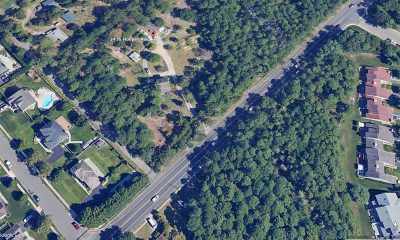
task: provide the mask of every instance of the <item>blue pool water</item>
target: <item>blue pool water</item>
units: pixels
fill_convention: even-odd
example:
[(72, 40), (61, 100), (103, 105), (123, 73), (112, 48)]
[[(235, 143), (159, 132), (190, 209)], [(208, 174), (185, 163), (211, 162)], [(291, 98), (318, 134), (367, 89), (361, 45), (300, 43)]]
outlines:
[(43, 108), (49, 108), (53, 102), (53, 94), (51, 92), (47, 92), (44, 97), (43, 102), (41, 104)]

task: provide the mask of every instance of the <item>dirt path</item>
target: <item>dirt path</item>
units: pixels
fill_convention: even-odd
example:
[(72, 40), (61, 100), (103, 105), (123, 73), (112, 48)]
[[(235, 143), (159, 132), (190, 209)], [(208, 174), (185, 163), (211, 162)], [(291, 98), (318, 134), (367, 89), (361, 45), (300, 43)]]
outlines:
[(162, 76), (175, 76), (176, 74), (175, 68), (174, 67), (173, 62), (168, 52), (164, 47), (164, 43), (160, 35), (158, 33), (156, 36), (156, 47), (152, 52), (157, 54), (161, 56), (166, 64), (168, 69), (168, 71), (160, 74)]

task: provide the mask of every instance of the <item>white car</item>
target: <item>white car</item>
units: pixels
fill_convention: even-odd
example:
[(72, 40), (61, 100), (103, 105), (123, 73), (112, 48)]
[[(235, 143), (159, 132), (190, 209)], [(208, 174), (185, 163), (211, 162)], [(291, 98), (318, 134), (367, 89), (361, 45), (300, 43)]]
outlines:
[(152, 229), (156, 229), (157, 227), (157, 222), (151, 217), (147, 217), (146, 219), (149, 224), (150, 225)]
[(159, 195), (156, 195), (152, 197), (151, 200), (152, 202), (156, 202), (159, 198)]
[(5, 164), (10, 168), (12, 167), (12, 165), (10, 161), (9, 160), (5, 160)]

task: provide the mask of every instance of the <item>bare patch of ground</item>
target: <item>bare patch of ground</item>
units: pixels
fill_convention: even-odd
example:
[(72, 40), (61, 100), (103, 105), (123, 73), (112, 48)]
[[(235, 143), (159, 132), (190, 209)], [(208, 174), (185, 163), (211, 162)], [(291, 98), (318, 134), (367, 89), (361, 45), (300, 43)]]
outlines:
[(158, 117), (150, 118), (146, 118), (142, 116), (138, 116), (138, 119), (149, 127), (149, 128), (153, 133), (154, 137), (153, 142), (156, 146), (160, 146), (164, 144), (165, 142), (165, 138), (162, 132), (167, 132), (172, 131), (173, 127), (174, 126), (170, 123), (164, 118)]
[(176, 0), (176, 3), (175, 4), (177, 8), (189, 8), (189, 7), (186, 2), (185, 0)]

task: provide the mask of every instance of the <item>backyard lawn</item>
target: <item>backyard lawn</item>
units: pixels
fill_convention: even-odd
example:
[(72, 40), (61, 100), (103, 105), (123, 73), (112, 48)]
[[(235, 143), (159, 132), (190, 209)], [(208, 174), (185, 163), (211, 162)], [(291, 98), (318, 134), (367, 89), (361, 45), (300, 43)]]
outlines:
[[(7, 210), (9, 211), (10, 215), (10, 216), (5, 218), (6, 221), (14, 224), (19, 222), (23, 220), (26, 214), (30, 208), (28, 204), (28, 200), (27, 198), (23, 198), (22, 197), (20, 201), (15, 200), (12, 195), (13, 190), (14, 191), (18, 191), (20, 190), (16, 187), (16, 183), (13, 183), (9, 188), (5, 187), (1, 182), (0, 185), (0, 191), (6, 199), (8, 201), (8, 205)], [(0, 170), (0, 176), (7, 176), (5, 172), (1, 167)]]
[(119, 156), (117, 152), (110, 147), (106, 146), (100, 149), (99, 149), (95, 146), (93, 145), (83, 151), (78, 157), (81, 161), (87, 158), (90, 158), (105, 176), (109, 171), (109, 168), (117, 166), (120, 162)]
[(52, 186), (56, 189), (56, 190), (69, 205), (71, 205), (74, 203), (81, 203), (88, 195), (78, 183), (72, 177), (69, 173), (62, 176), (64, 177), (58, 181), (51, 181)]
[(51, 89), (49, 85), (45, 82), (42, 80), (35, 80), (31, 78), (25, 74), (22, 74), (22, 75), (10, 82), (1, 87), (0, 90), (1, 92), (6, 93), (6, 92), (15, 88), (14, 86), (21, 88), (31, 89), (36, 91), (37, 90), (40, 88), (45, 87), (49, 89)]
[(73, 126), (70, 130), (72, 141), (82, 141), (86, 142), (95, 137), (95, 133), (91, 127), (87, 124), (85, 124), (81, 127), (79, 127), (73, 124), (74, 121), (71, 117), (71, 113), (74, 111), (72, 106), (68, 103), (62, 103), (65, 105), (60, 109), (59, 107), (58, 109), (54, 107), (51, 111), (44, 115), (46, 118), (54, 120), (61, 116), (65, 117), (72, 125)]

